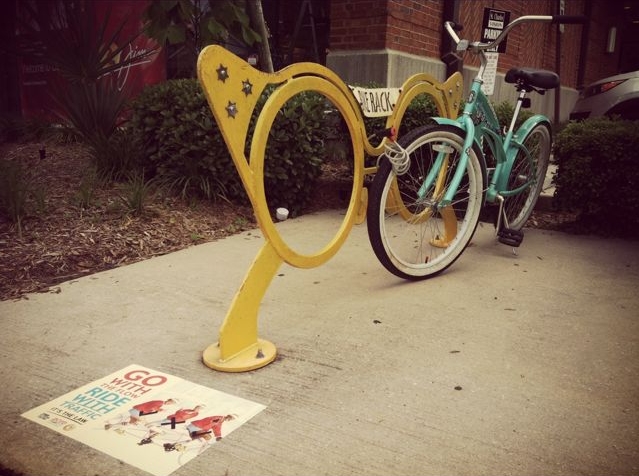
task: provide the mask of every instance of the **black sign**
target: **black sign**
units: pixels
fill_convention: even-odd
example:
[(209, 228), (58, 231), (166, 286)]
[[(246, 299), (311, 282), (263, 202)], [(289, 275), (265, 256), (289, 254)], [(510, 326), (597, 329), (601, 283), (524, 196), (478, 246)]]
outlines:
[[(510, 12), (489, 8), (485, 8), (482, 26), (482, 36), (481, 41), (487, 43), (495, 40), (504, 29), (509, 22), (510, 16)], [(498, 46), (496, 49), (492, 49), (488, 51), (495, 51), (502, 53), (506, 51), (506, 38)]]

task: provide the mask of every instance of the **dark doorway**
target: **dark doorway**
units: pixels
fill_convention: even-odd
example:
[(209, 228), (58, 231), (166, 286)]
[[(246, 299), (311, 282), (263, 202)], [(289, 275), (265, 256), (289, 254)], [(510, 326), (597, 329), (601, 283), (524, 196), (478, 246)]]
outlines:
[(635, 0), (625, 0), (623, 3), (622, 24), (618, 33), (620, 51), (619, 72), (622, 73), (639, 70), (639, 3)]

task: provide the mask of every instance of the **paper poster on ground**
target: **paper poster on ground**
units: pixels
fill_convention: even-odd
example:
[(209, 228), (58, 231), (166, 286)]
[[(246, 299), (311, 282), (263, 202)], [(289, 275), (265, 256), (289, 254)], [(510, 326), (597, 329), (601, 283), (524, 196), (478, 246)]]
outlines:
[(263, 410), (263, 405), (187, 381), (175, 376), (136, 365), (131, 365), (125, 368), (24, 413), (22, 416), (157, 476), (166, 476), (216, 443)]

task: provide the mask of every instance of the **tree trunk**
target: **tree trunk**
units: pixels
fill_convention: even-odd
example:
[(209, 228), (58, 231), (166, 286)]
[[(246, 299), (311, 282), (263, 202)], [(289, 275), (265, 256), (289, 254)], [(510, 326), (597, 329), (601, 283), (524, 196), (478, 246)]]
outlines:
[(274, 72), (269, 43), (269, 36), (267, 27), (264, 18), (261, 0), (248, 0), (247, 3), (248, 12), (252, 28), (260, 35), (262, 40), (259, 46), (259, 56), (261, 69), (272, 74)]

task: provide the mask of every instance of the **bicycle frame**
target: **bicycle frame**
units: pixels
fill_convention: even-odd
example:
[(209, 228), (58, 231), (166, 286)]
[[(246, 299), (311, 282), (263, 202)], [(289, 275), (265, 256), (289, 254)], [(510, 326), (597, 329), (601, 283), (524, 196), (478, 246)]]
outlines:
[[(520, 152), (524, 153), (533, 169), (537, 166), (528, 150), (522, 143), (521, 139), (526, 137), (529, 131), (541, 123), (546, 123), (550, 128), (550, 121), (545, 116), (538, 114), (528, 118), (515, 132), (514, 128), (526, 93), (520, 93), (510, 125), (504, 134), (499, 128), (499, 123), (493, 108), (487, 98), (481, 90), (480, 85), (476, 88), (472, 88), (471, 92), (476, 90), (476, 100), (470, 105), (469, 112), (472, 118), (474, 114), (480, 122), (478, 127), (473, 124), (474, 131), (465, 131), (475, 136), (475, 141), (479, 144), (487, 143), (495, 159), (495, 168), (489, 176), (489, 182), (486, 192), (486, 201), (493, 203), (498, 196), (506, 197), (518, 194), (534, 184), (534, 178), (512, 189), (508, 189), (508, 182), (516, 156)], [(532, 173), (531, 177), (536, 177), (537, 173)], [(485, 156), (481, 159), (485, 161)]]
[[(534, 211), (550, 158), (551, 132), (544, 116), (535, 115), (518, 128), (521, 108), (529, 105), (528, 93), (543, 93), (560, 85), (557, 73), (537, 68), (511, 68), (505, 73), (504, 82), (513, 84), (518, 93), (513, 119), (502, 128), (494, 109), (482, 90), (483, 78), (489, 76), (490, 55), (485, 52), (498, 44), (515, 25), (528, 21), (561, 22), (575, 17), (555, 16), (524, 16), (507, 25), (493, 43), (471, 43), (458, 37), (450, 21), (444, 24), (457, 46), (457, 51), (468, 51), (480, 57), (480, 67), (470, 86), (462, 113), (458, 119), (431, 116), (425, 124), (386, 144), (384, 157), (369, 189), (370, 198), (367, 213), (367, 226), (370, 243), (379, 262), (395, 276), (412, 281), (436, 276), (450, 267), (471, 243), (480, 222), (493, 221), (498, 241), (513, 248), (520, 247), (524, 234), (522, 229)], [(482, 213), (487, 202), (496, 202), (488, 213)]]
[[(490, 149), (495, 159), (495, 167), (489, 177), (489, 181), (486, 185), (486, 202), (493, 202), (500, 196), (505, 197), (517, 194), (533, 184), (532, 179), (510, 191), (507, 182), (518, 151), (523, 151), (532, 163), (529, 152), (522, 144), (518, 137), (525, 137), (527, 132), (542, 122), (550, 123), (544, 115), (536, 115), (531, 117), (514, 133), (515, 123), (519, 113), (524, 95), (520, 95), (509, 129), (504, 135), (500, 130), (500, 126), (494, 109), (481, 89), (483, 82), (483, 67), (479, 72), (473, 81), (462, 115), (455, 121), (445, 118), (433, 118), (437, 123), (453, 125), (460, 129), (465, 138), (463, 149), (455, 174), (448, 189), (439, 204), (440, 209), (450, 205), (457, 191), (468, 161), (468, 152), (475, 143), (479, 150), (483, 150), (482, 146), (485, 142)], [(426, 179), (420, 190), (422, 196), (432, 187), (437, 174), (432, 172)], [(446, 151), (440, 151), (436, 160), (434, 169), (443, 164)], [(487, 161), (482, 153), (481, 160), (485, 166)]]
[[(544, 115), (535, 115), (525, 121), (515, 133), (514, 128), (519, 115), (526, 92), (520, 92), (509, 128), (506, 132), (501, 131), (494, 109), (481, 89), (483, 82), (483, 76), (487, 66), (485, 51), (499, 44), (513, 27), (518, 24), (530, 21), (540, 21), (558, 23), (571, 23), (583, 20), (581, 18), (565, 16), (531, 16), (521, 17), (510, 23), (492, 43), (470, 43), (466, 40), (461, 40), (454, 31), (452, 23), (446, 21), (445, 28), (458, 46), (458, 51), (469, 50), (480, 57), (480, 68), (472, 83), (462, 115), (456, 120), (438, 117), (431, 119), (440, 124), (452, 125), (460, 129), (462, 135), (465, 139), (462, 152), (450, 185), (437, 205), (440, 210), (451, 205), (453, 198), (457, 192), (463, 175), (468, 163), (468, 155), (473, 145), (478, 145), (478, 150), (482, 151), (480, 159), (485, 169), (486, 163), (482, 145), (486, 142), (495, 159), (495, 167), (484, 186), (486, 191), (485, 200), (492, 203), (499, 199), (517, 194), (534, 184), (534, 178), (513, 189), (508, 189), (508, 181), (517, 153), (523, 151), (533, 167), (535, 166), (530, 154), (519, 138), (525, 138), (528, 132), (541, 123), (547, 123), (550, 127), (550, 121)], [(435, 185), (441, 174), (445, 173), (446, 157), (449, 152), (444, 149), (438, 152), (435, 163), (417, 194), (422, 198)], [(435, 196), (439, 195), (436, 188)]]

